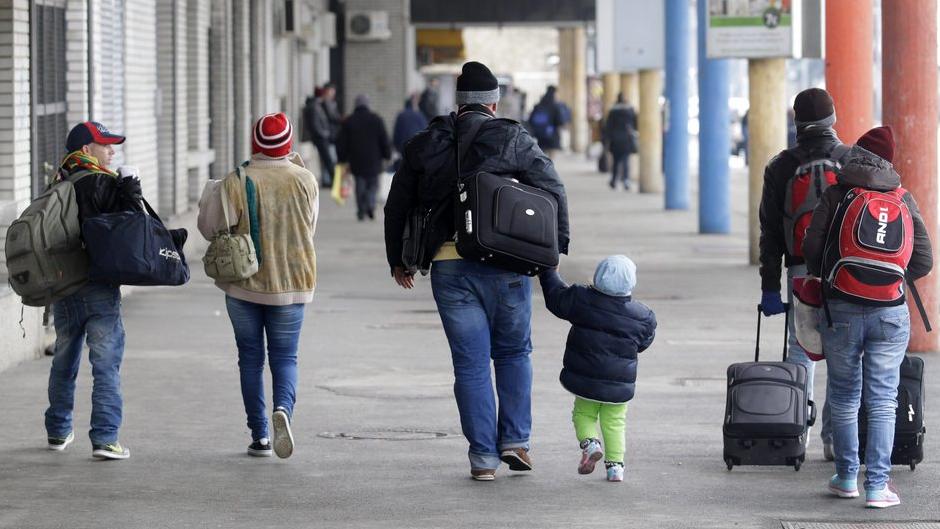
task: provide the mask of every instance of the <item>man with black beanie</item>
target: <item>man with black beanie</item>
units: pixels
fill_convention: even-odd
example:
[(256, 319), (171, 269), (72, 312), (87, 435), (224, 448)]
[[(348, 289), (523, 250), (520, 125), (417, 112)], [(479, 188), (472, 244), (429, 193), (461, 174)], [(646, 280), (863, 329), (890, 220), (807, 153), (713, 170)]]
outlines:
[[(762, 196), (759, 213), (760, 225), (760, 270), (762, 291), (761, 306), (765, 316), (784, 313), (785, 307), (781, 298), (781, 258), (787, 268), (787, 299), (792, 302), (792, 278), (808, 275), (800, 246), (793, 247), (795, 238), (791, 232), (803, 229), (802, 224), (795, 222), (793, 204), (788, 208), (785, 202), (802, 193), (793, 191), (793, 181), (803, 164), (835, 162), (849, 149), (841, 143), (832, 127), (836, 121), (834, 105), (828, 92), (819, 88), (810, 88), (799, 93), (795, 98), (793, 107), (797, 132), (796, 146), (783, 151), (769, 161), (765, 169)], [(795, 318), (790, 318), (788, 361), (806, 366), (808, 375), (808, 398), (813, 399), (814, 364), (796, 339)], [(821, 435), (826, 459), (832, 460), (832, 440), (829, 417), (829, 408), (826, 404), (823, 414)], [(808, 204), (804, 206), (811, 211), (815, 204)], [(815, 194), (821, 195), (821, 188)]]
[[(513, 178), (553, 194), (558, 206), (558, 246), (563, 254), (568, 250), (568, 223), (565, 190), (550, 160), (518, 122), (494, 116), (500, 92), (496, 77), (480, 62), (467, 62), (457, 80), (456, 101), (459, 110), (454, 114), (434, 118), (427, 128), (405, 144), (402, 163), (396, 172), (385, 208), (385, 231), (387, 258), (395, 281), (406, 290), (414, 287), (414, 272), (403, 264), (403, 236), (407, 222), (414, 212), (422, 212), (425, 225), (423, 258), (416, 268), (431, 271), (432, 290), (451, 350), (455, 377), (454, 390), (464, 434), (468, 441), (471, 476), (477, 481), (492, 481), (502, 460), (514, 471), (530, 471), (533, 465), (528, 452), (531, 426), (531, 400), (532, 370), (530, 358), (531, 283), (530, 278), (479, 262), (463, 260), (456, 251), (454, 206), (457, 182), (457, 136), (463, 155), (459, 161), (462, 176), (481, 170)], [(494, 368), (497, 400), (494, 396), (491, 363)]]

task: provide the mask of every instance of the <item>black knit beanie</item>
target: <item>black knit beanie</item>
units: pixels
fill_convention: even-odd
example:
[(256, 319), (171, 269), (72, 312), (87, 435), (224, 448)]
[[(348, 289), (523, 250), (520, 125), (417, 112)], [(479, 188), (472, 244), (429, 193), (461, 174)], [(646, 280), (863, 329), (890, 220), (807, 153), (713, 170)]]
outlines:
[(818, 88), (812, 88), (801, 91), (795, 98), (793, 108), (795, 114), (794, 118), (797, 126), (810, 125), (814, 125), (831, 127), (835, 122), (835, 111), (832, 98), (826, 90)]
[(497, 79), (486, 66), (478, 62), (468, 62), (463, 65), (461, 74), (457, 77), (456, 92), (456, 105), (477, 104), (493, 104), (499, 101), (499, 88)]

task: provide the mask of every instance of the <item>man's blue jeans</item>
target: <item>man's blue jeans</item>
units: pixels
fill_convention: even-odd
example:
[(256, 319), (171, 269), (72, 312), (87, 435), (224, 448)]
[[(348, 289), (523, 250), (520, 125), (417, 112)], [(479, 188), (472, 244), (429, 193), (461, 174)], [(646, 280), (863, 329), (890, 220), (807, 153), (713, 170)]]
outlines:
[[(436, 261), (431, 270), (433, 293), (451, 350), (455, 377), (454, 390), (464, 435), (470, 443), (469, 456), (472, 469), (496, 469), (499, 465), (499, 451), (511, 448), (528, 447), (531, 424), (531, 391), (532, 381), (530, 325), (531, 315), (531, 286), (529, 277), (504, 271), (484, 264), (460, 260)], [(494, 395), (490, 369), (491, 359), (494, 366), (498, 404)]]
[(234, 331), (238, 352), (241, 389), (249, 427), (254, 441), (269, 437), (264, 392), (265, 336), (267, 340), (267, 355), (271, 368), (274, 408), (282, 407), (292, 416), (296, 395), (298, 360), (297, 349), (304, 316), (304, 304), (278, 306), (258, 304), (226, 296), (226, 306)]
[[(808, 388), (807, 399), (815, 401), (814, 394), (814, 379), (816, 362), (809, 358), (797, 339), (795, 321), (792, 312), (789, 321), (788, 355), (787, 362), (806, 366), (807, 372), (807, 382)], [(822, 405), (822, 423), (820, 435), (824, 443), (832, 443), (831, 415), (827, 392), (826, 402)], [(793, 303), (793, 278), (807, 275), (807, 269), (805, 265), (793, 265), (787, 269), (787, 300), (791, 307)], [(818, 407), (820, 402), (815, 402)]]
[(910, 319), (907, 304), (891, 307), (868, 307), (831, 299), (829, 305), (832, 321), (832, 328), (824, 320), (820, 323), (829, 375), (829, 390), (836, 469), (840, 477), (852, 480), (859, 472), (858, 445), (858, 414), (863, 391), (866, 404), (868, 424), (865, 489), (883, 489), (888, 479), (891, 464), (890, 459), (893, 447), (900, 367), (910, 338)]
[(72, 413), (74, 405), (74, 395), (84, 341), (88, 343), (93, 379), (91, 425), (89, 436), (93, 445), (115, 443), (118, 439), (118, 432), (122, 422), (122, 398), (119, 373), (124, 351), (125, 333), (121, 317), (121, 294), (118, 287), (89, 283), (74, 294), (53, 303), (52, 308), (56, 333), (55, 353), (50, 372), (48, 388), (49, 406), (45, 413), (45, 426), (49, 437), (65, 438), (72, 429)]

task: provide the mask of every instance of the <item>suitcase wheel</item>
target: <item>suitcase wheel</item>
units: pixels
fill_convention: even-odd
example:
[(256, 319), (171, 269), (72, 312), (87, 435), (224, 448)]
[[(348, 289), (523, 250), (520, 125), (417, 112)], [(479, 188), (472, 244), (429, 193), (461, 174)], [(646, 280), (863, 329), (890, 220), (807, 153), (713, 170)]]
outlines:
[(727, 466), (727, 470), (730, 471), (732, 470), (734, 466), (734, 462), (733, 461), (730, 457), (725, 457), (725, 462)]
[(793, 466), (795, 471), (799, 471), (801, 467), (801, 463), (800, 461), (796, 461)]
[(909, 466), (911, 471), (915, 471), (916, 467), (916, 463), (912, 461)]

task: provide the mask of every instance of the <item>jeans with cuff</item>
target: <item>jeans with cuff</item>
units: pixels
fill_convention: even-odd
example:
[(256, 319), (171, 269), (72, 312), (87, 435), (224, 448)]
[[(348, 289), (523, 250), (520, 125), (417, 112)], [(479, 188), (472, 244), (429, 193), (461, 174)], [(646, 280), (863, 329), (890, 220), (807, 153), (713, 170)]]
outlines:
[[(532, 379), (530, 326), (531, 314), (531, 278), (479, 263), (457, 259), (434, 262), (431, 270), (432, 290), (451, 350), (455, 379), (454, 388), (463, 434), (469, 442), (469, 458), (472, 469), (496, 469), (499, 465), (499, 451), (520, 447), (528, 449), (531, 426), (531, 395)], [(495, 396), (491, 372), (491, 363), (495, 373)]]
[(65, 438), (72, 430), (72, 416), (76, 383), (81, 361), (81, 355), (84, 343), (88, 344), (93, 379), (90, 439), (93, 445), (117, 443), (122, 419), (123, 404), (120, 380), (120, 369), (124, 353), (125, 333), (121, 316), (121, 293), (119, 287), (90, 282), (73, 294), (53, 303), (52, 308), (56, 333), (55, 352), (51, 366), (48, 387), (49, 406), (45, 413), (45, 424), (48, 437)]

